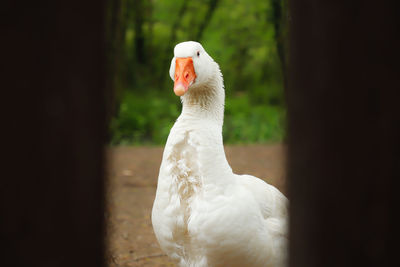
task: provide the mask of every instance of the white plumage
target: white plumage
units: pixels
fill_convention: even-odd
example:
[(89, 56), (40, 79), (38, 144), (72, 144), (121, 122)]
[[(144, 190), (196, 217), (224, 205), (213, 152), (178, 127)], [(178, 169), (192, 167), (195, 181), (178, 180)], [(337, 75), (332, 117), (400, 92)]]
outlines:
[(183, 106), (182, 112), (170, 132), (165, 148), (159, 174), (156, 196), (152, 212), (152, 221), (155, 234), (162, 249), (181, 266), (199, 267), (204, 266), (241, 266), (271, 266), (278, 267), (285, 266), (287, 261), (287, 210), (288, 200), (279, 190), (258, 178), (248, 175), (237, 175), (233, 173), (226, 159), (223, 146), (222, 131), (225, 94), (223, 84), (223, 79), (218, 65), (197, 42), (185, 42), (177, 45), (174, 50), (174, 57), (171, 62), (170, 75), (177, 85), (178, 77), (175, 72), (177, 58), (192, 58), (195, 75), (195, 79), (189, 83), (181, 99)]

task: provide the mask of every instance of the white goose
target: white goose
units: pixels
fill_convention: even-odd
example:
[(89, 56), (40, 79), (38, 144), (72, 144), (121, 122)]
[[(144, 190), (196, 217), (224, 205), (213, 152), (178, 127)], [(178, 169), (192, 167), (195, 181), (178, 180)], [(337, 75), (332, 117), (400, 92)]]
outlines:
[(155, 234), (162, 249), (181, 266), (189, 266), (193, 267), (210, 266), (244, 267), (249, 266), (285, 266), (287, 258), (287, 210), (288, 200), (279, 190), (258, 178), (248, 175), (235, 175), (226, 159), (223, 146), (222, 131), (225, 94), (222, 75), (218, 65), (206, 52), (200, 43), (189, 41), (176, 45), (170, 69), (170, 76), (175, 81), (174, 91), (181, 99), (183, 106), (182, 112), (170, 132), (165, 148), (159, 174), (156, 196), (152, 212), (152, 221)]

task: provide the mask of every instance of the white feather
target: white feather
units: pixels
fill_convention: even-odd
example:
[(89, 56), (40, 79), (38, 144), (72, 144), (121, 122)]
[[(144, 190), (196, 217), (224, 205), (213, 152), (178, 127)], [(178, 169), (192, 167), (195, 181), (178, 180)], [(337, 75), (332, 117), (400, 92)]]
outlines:
[(185, 42), (177, 45), (174, 50), (174, 57), (171, 63), (170, 72), (171, 78), (174, 77), (176, 57), (192, 57), (197, 78), (186, 94), (181, 97), (183, 105), (182, 112), (170, 132), (164, 152), (159, 174), (156, 196), (152, 213), (152, 221), (155, 234), (162, 249), (181, 266), (199, 267), (206, 266), (269, 266), (279, 267), (287, 265), (287, 210), (288, 200), (279, 190), (258, 178), (247, 175), (237, 175), (233, 173), (226, 159), (223, 147), (222, 130), (225, 95), (222, 76), (218, 64), (208, 55), (198, 42)]

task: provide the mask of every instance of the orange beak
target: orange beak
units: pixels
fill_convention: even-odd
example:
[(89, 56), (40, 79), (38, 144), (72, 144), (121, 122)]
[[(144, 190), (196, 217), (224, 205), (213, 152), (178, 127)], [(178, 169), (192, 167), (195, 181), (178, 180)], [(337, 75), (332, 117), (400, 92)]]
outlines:
[(193, 61), (191, 57), (187, 57), (189, 58), (176, 58), (175, 70), (174, 85), (174, 93), (178, 96), (183, 96), (187, 91), (194, 81), (196, 77), (196, 75), (193, 64)]

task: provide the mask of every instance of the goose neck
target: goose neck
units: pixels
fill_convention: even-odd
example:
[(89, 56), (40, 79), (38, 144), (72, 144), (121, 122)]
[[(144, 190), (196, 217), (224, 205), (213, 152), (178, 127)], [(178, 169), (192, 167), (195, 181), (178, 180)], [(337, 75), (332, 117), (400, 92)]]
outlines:
[(224, 108), (225, 94), (221, 84), (220, 86), (217, 82), (212, 82), (205, 85), (189, 89), (189, 91), (181, 98), (182, 102), (182, 115), (186, 117), (197, 119), (212, 119), (218, 121), (222, 128)]

